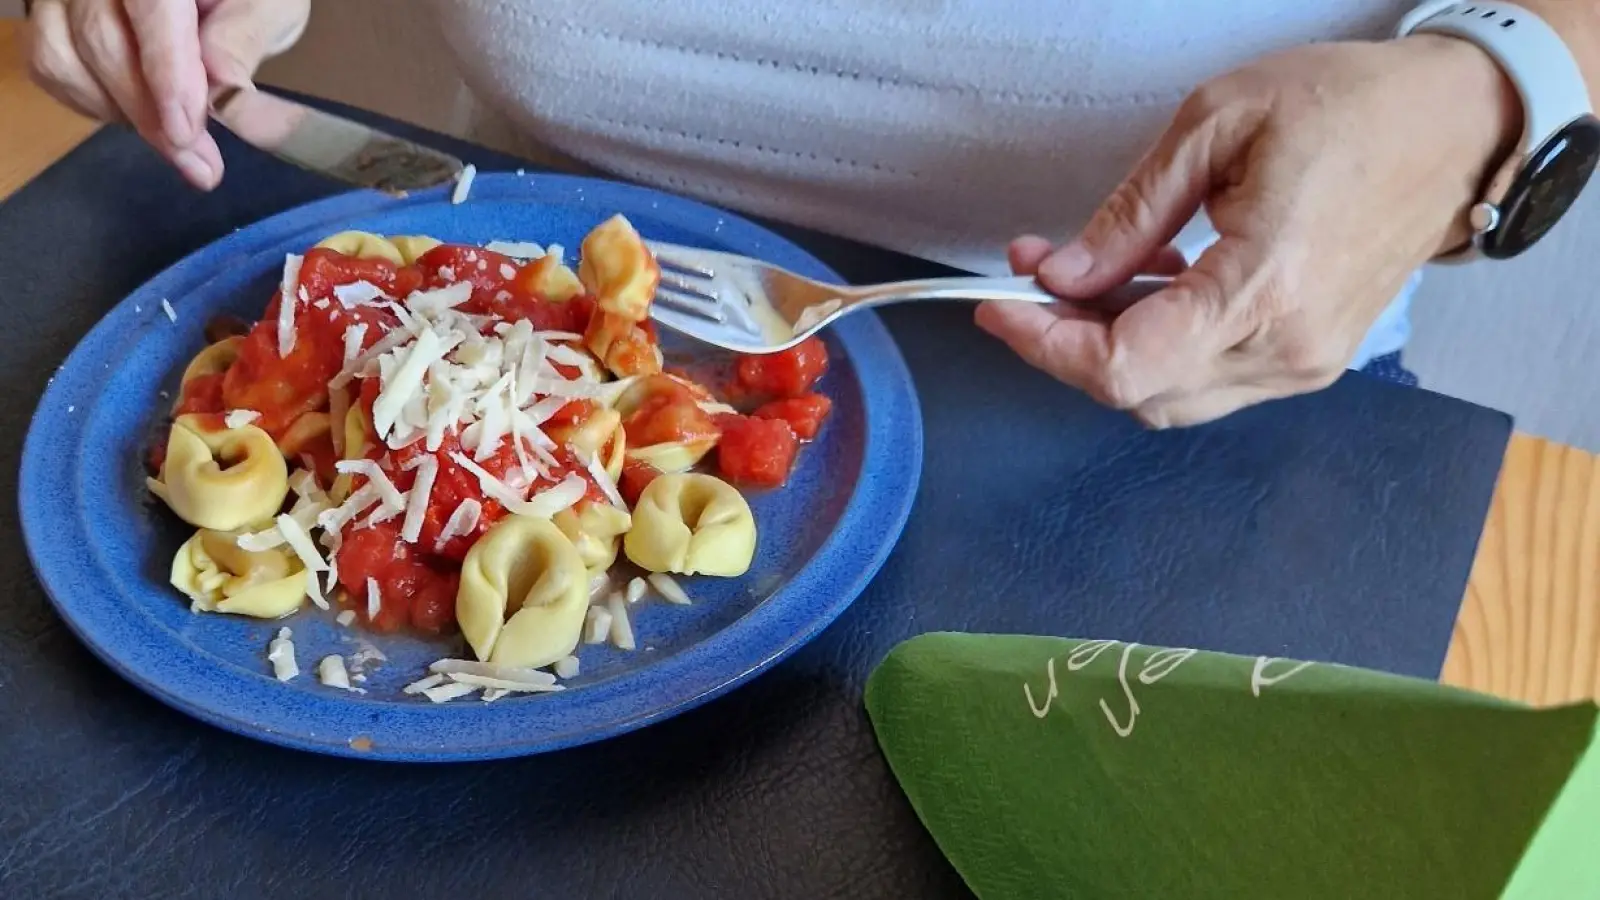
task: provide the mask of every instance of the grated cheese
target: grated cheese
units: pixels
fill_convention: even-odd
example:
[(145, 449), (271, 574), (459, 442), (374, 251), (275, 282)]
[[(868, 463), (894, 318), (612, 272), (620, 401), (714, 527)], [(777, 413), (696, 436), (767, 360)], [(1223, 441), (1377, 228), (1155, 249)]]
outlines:
[(336, 654), (324, 657), (318, 664), (318, 678), (323, 685), (349, 691), (353, 689), (349, 679), (349, 675), (342, 657)]
[(277, 324), (277, 340), (280, 357), (287, 357), (295, 348), (295, 315), (300, 295), (299, 286), (299, 276), (303, 258), (295, 254), (288, 254), (285, 259), (280, 286), (280, 305)]
[(613, 592), (607, 600), (607, 608), (611, 617), (610, 640), (613, 645), (624, 651), (632, 651), (636, 649), (636, 643), (626, 604), (625, 595), (621, 592)]
[(691, 599), (676, 579), (665, 573), (653, 573), (647, 576), (647, 583), (654, 588), (661, 597), (670, 603), (677, 605), (691, 605)]
[(340, 612), (334, 619), (339, 625), (348, 627), (355, 621), (356, 613), (352, 610), (347, 609)]
[(635, 577), (627, 584), (626, 591), (626, 599), (628, 604), (636, 604), (645, 597), (649, 590), (649, 586), (643, 578)]
[(370, 482), (353, 492), (341, 505), (318, 516), (317, 524), (325, 530), (327, 536), (338, 535), (348, 523), (364, 512), (371, 506), (379, 502), (381, 498), (377, 486)]
[(586, 625), (584, 643), (593, 645), (605, 643), (611, 633), (613, 622), (613, 614), (603, 605), (590, 606), (586, 614)]
[(408, 543), (415, 543), (420, 535), (432, 489), (438, 472), (438, 459), (433, 456), (419, 457), (415, 480), (407, 498), (405, 516), (401, 530), (401, 538)]
[(258, 552), (270, 550), (284, 545), (285, 541), (284, 537), (278, 528), (274, 527), (258, 532), (242, 534), (235, 539), (235, 543), (240, 549), (252, 552)]
[(558, 484), (534, 496), (529, 500), (512, 509), (517, 514), (537, 518), (550, 518), (574, 505), (582, 499), (587, 492), (588, 484), (582, 477), (575, 474), (570, 474)]
[(618, 486), (604, 467), (598, 454), (590, 454), (586, 464), (586, 468), (594, 482), (606, 496), (608, 501), (615, 507), (624, 511), (628, 511), (627, 505), (621, 494)]
[(509, 510), (515, 512), (517, 507), (525, 507), (528, 503), (518, 493), (498, 478), (459, 452), (451, 452), (450, 456), (456, 463), (478, 479), (481, 490), (489, 497), (498, 501)]
[(381, 595), (375, 577), (368, 577), (366, 582), (367, 596), (366, 601), (368, 622), (374, 622), (381, 611)]
[(404, 694), (418, 694), (443, 684), (448, 680), (446, 675), (439, 674), (433, 674), (406, 685), (401, 689)]
[(161, 307), (164, 313), (171, 323), (177, 323), (177, 315), (171, 303), (164, 297), (160, 302)]
[(468, 199), (476, 174), (476, 167), (472, 164), (466, 164), (459, 174), (450, 199), (452, 204), (459, 205)]
[(292, 638), (292, 631), (288, 628), (281, 628), (269, 643), (267, 658), (273, 669), (274, 675), (279, 682), (288, 682), (299, 675), (299, 669), (295, 657), (295, 650)]
[(345, 366), (349, 367), (359, 357), (368, 327), (367, 323), (356, 323), (347, 327), (343, 335), (344, 350), (343, 357)]
[[(483, 249), (504, 255), (526, 260), (536, 259), (545, 255), (547, 250), (536, 243), (495, 240), (485, 244)], [(507, 278), (513, 277), (507, 274)]]
[(341, 460), (335, 464), (336, 471), (341, 473), (362, 476), (368, 478), (368, 485), (375, 487), (384, 507), (398, 512), (405, 509), (406, 501), (392, 482), (376, 461), (369, 459)]
[(431, 701), (437, 703), (444, 703), (474, 693), (480, 689), (478, 685), (474, 685), (451, 681), (451, 682), (420, 691)]
[(316, 548), (309, 533), (291, 514), (280, 514), (276, 520), (277, 528), (306, 569), (311, 572), (323, 572), (327, 570), (327, 565)]
[(434, 545), (434, 552), (441, 552), (446, 544), (452, 539), (469, 534), (477, 527), (481, 513), (481, 504), (476, 500), (469, 498), (461, 501), (447, 521)]
[(415, 291), (405, 302), (412, 313), (420, 315), (436, 314), (458, 307), (471, 299), (473, 287), (470, 282), (456, 282), (442, 288)]
[(326, 610), (330, 608), (328, 602), (322, 592), (316, 572), (308, 569), (304, 573), (307, 586), (306, 591), (307, 595), (319, 609)]
[(449, 675), (451, 681), (460, 684), (477, 686), (512, 692), (558, 692), (566, 689), (557, 683), (537, 684), (464, 673)]
[(557, 679), (549, 673), (535, 668), (503, 666), (471, 660), (445, 658), (429, 664), (429, 671), (454, 678), (468, 676), (492, 678), (510, 683), (544, 686), (554, 685)]
[(423, 388), (423, 378), (429, 366), (443, 357), (461, 341), (460, 334), (442, 338), (430, 329), (419, 334), (411, 347), (395, 351), (404, 358), (391, 378), (384, 379), (384, 385), (373, 405), (373, 427), (380, 439), (388, 437), (404, 405)]
[(580, 672), (580, 660), (575, 656), (568, 656), (554, 663), (554, 672), (559, 679), (570, 680), (576, 678)]
[(379, 287), (363, 279), (349, 284), (335, 286), (332, 290), (335, 298), (345, 309), (352, 309), (363, 306), (370, 306), (377, 305), (376, 301), (392, 299)]

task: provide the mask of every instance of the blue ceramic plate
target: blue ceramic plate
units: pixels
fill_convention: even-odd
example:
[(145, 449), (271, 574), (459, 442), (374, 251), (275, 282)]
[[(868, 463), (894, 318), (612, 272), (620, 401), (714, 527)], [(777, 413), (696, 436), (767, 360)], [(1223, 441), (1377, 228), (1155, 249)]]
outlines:
[[(167, 567), (189, 530), (145, 493), (141, 460), (184, 365), (203, 345), (202, 327), (217, 313), (258, 318), (280, 274), (283, 257), (340, 230), (430, 235), (449, 241), (527, 240), (576, 248), (590, 227), (621, 211), (649, 238), (747, 254), (820, 278), (834, 277), (820, 262), (792, 244), (726, 212), (641, 188), (573, 177), (492, 175), (478, 178), (468, 203), (452, 206), (438, 189), (400, 202), (368, 191), (344, 195), (289, 211), (235, 233), (179, 262), (127, 298), (91, 330), (52, 379), (29, 430), (21, 469), (20, 509), (32, 562), (62, 617), (90, 648), (122, 675), (177, 709), (229, 730), (292, 747), (347, 756), (415, 761), (467, 760), (532, 754), (595, 741), (640, 727), (703, 703), (761, 672), (814, 637), (852, 602), (883, 562), (908, 516), (921, 468), (921, 423), (912, 383), (895, 345), (875, 316), (858, 313), (828, 331), (832, 365), (821, 388), (836, 405), (818, 440), (804, 451), (789, 487), (751, 497), (760, 535), (756, 560), (746, 577), (731, 580), (685, 579), (693, 607), (649, 601), (636, 610), (637, 652), (584, 647), (581, 674), (564, 693), (435, 704), (400, 693), (435, 658), (466, 653), (460, 639), (373, 638), (389, 661), (372, 673), (361, 696), (317, 684), (314, 665), (324, 654), (352, 654), (363, 635), (310, 608), (280, 623), (189, 613), (186, 600), (166, 583)], [(287, 685), (274, 680), (264, 657), (268, 640), (282, 624), (293, 629), (302, 676)], [(163, 315), (163, 298), (177, 311), (176, 323)]]

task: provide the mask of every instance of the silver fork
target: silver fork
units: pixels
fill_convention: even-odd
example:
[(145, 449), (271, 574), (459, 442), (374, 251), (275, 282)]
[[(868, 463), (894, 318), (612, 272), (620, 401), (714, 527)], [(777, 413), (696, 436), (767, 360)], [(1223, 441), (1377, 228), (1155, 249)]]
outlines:
[[(761, 354), (784, 350), (811, 336), (839, 318), (854, 311), (900, 302), (944, 300), (1055, 303), (1060, 299), (1043, 290), (1032, 277), (952, 277), (861, 286), (826, 284), (749, 257), (658, 242), (646, 242), (663, 269), (651, 315), (658, 323), (697, 339), (738, 353)], [(1116, 313), (1169, 285), (1167, 276), (1137, 276), (1131, 282), (1094, 301), (1094, 308)]]

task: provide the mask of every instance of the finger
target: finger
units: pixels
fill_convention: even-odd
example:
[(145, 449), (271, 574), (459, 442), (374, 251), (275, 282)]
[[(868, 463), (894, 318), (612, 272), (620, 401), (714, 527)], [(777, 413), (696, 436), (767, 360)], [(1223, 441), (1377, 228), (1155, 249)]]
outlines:
[(1140, 407), (1134, 411), (1135, 417), (1149, 428), (1158, 429), (1189, 427), (1214, 421), (1250, 406), (1296, 393), (1278, 386), (1253, 384), (1227, 386), (1153, 402)]
[(59, 0), (41, 0), (33, 8), (31, 16), (30, 74), (33, 81), (59, 102), (90, 118), (109, 122), (120, 121), (122, 117), (116, 105), (100, 86), (78, 55), (73, 40), (65, 7)]
[(191, 145), (178, 153), (178, 158), (175, 162), (181, 174), (195, 187), (207, 191), (214, 189), (220, 182), (224, 169), (224, 164), (220, 149), (210, 132), (202, 131)]
[(1111, 324), (1108, 318), (1064, 304), (1048, 306), (1022, 302), (991, 302), (980, 305), (975, 316), (979, 327), (1001, 340), (1025, 362), (1109, 405), (1118, 405), (1118, 399), (1105, 392), (1104, 374), (1110, 355)]
[(1199, 94), (1186, 103), (1159, 141), (1094, 214), (1080, 237), (1051, 254), (1040, 265), (1039, 278), (1049, 291), (1072, 297), (1091, 297), (1126, 281), (1170, 242), (1197, 211), (1221, 173), (1244, 146), (1251, 130), (1235, 120), (1254, 116), (1250, 109), (1218, 109)]
[(1175, 276), (1184, 271), (1188, 266), (1187, 260), (1181, 251), (1174, 247), (1170, 245), (1163, 247), (1140, 267), (1141, 274)]
[(1105, 373), (1106, 389), (1125, 408), (1137, 408), (1160, 396), (1198, 393), (1229, 382), (1230, 375), (1223, 356), (1252, 333), (1252, 319), (1235, 313), (1235, 309), (1248, 307), (1260, 286), (1250, 283), (1243, 275), (1255, 269), (1245, 264), (1249, 251), (1239, 239), (1223, 238), (1206, 251), (1194, 265), (1175, 276), (1170, 286), (1132, 305), (1112, 323), (1111, 352)]
[(120, 5), (112, 0), (81, 0), (68, 8), (74, 43), (80, 57), (97, 82), (122, 114), (148, 142), (164, 149), (169, 148), (160, 125), (160, 118), (150, 98), (139, 66), (137, 49), (128, 21)]
[(189, 147), (205, 127), (207, 79), (200, 53), (198, 12), (194, 3), (163, 0), (125, 0), (126, 13), (137, 48), (145, 84), (155, 105), (160, 126), (168, 142), (175, 147)]
[(309, 0), (215, 0), (206, 7), (200, 30), (201, 54), (208, 74), (216, 84), (234, 87), (249, 87), (257, 69), (265, 59), (283, 52), (293, 45), (303, 32), (309, 17)]
[(1008, 261), (1013, 272), (1019, 275), (1035, 275), (1039, 264), (1053, 249), (1053, 245), (1048, 239), (1034, 235), (1026, 235), (1014, 239), (1008, 248)]

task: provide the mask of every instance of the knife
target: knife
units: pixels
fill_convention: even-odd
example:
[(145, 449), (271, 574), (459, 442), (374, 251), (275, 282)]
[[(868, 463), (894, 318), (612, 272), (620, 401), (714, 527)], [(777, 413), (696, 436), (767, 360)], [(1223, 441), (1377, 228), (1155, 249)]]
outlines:
[(210, 116), (245, 142), (295, 166), (347, 183), (399, 196), (455, 180), (466, 167), (459, 158), (259, 89), (228, 87), (213, 94)]

